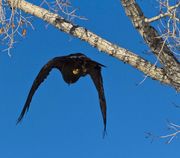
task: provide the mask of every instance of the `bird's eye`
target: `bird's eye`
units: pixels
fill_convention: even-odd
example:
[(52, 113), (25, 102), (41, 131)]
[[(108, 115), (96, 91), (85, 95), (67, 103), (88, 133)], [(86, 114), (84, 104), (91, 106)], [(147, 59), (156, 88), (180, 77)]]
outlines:
[(77, 75), (79, 73), (79, 69), (75, 69), (72, 71), (74, 75)]

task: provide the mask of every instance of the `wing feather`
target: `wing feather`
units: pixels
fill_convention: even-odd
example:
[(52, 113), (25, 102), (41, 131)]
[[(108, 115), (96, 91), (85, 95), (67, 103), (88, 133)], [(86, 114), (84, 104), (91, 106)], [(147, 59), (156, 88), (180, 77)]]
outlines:
[(89, 73), (93, 81), (98, 92), (99, 99), (100, 103), (100, 106), (102, 114), (104, 126), (104, 136), (106, 132), (106, 100), (105, 98), (103, 85), (103, 81), (101, 73), (101, 68), (98, 64), (94, 69), (90, 70)]
[(51, 60), (45, 65), (44, 65), (38, 74), (33, 83), (28, 95), (27, 99), (23, 108), (19, 117), (18, 116), (17, 124), (21, 121), (25, 114), (29, 109), (32, 98), (38, 88), (42, 82), (46, 79), (50, 72), (53, 68), (58, 68), (60, 70), (63, 64), (62, 60), (60, 60), (64, 58), (56, 57)]

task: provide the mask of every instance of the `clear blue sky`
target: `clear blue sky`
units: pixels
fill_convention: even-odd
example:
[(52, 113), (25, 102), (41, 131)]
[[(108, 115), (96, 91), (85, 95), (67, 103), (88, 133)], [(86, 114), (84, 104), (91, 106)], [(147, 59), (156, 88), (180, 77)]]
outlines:
[[(136, 85), (142, 81), (144, 77), (142, 73), (116, 59), (98, 51), (87, 44), (64, 33), (50, 26), (46, 30), (45, 23), (34, 17), (35, 32), (28, 28), (26, 38), (18, 42), (12, 52), (12, 58), (10, 58), (4, 53), (0, 53), (0, 73), (1, 71), (0, 83), (0, 158), (87, 158), (108, 158), (112, 157), (117, 158), (172, 158), (180, 157), (179, 144), (180, 139), (176, 139), (169, 145), (165, 144), (165, 140), (156, 140), (152, 143), (146, 138), (145, 132), (149, 131), (155, 134), (160, 135), (168, 134), (166, 123), (166, 118), (179, 124), (180, 110), (173, 107), (172, 102), (179, 103), (178, 94), (170, 87), (162, 85), (158, 82), (150, 79), (145, 80), (143, 84), (139, 86)], [(63, 81), (61, 75), (57, 70), (53, 70), (46, 81), (42, 84), (34, 96), (29, 111), (21, 124), (16, 127), (16, 120), (23, 106), (32, 83), (40, 69), (47, 61), (56, 56), (69, 55), (67, 54), (81, 52), (85, 54), (89, 57), (107, 66), (102, 71), (104, 82), (104, 86), (108, 109), (107, 113), (108, 117), (107, 132), (105, 139), (102, 139), (103, 124), (96, 90), (92, 82), (88, 76), (79, 80), (76, 84), (69, 86)], [(111, 1), (106, 0), (102, 1), (90, 1), (86, 0), (82, 1), (78, 0), (73, 4), (80, 9), (78, 14), (85, 16), (89, 21), (75, 20), (76, 23), (83, 26), (110, 41), (139, 54), (155, 62), (151, 55), (143, 54), (149, 49), (144, 45), (140, 36), (134, 28), (129, 20), (125, 15), (124, 11), (120, 4), (119, 0)], [(146, 14), (150, 16), (150, 11), (153, 11), (153, 5), (147, 2), (143, 6)]]

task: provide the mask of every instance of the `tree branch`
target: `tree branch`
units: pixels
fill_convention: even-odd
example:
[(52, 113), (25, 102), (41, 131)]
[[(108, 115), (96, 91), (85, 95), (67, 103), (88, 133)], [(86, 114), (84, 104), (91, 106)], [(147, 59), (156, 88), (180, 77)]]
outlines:
[(171, 122), (168, 122), (168, 127), (171, 131), (172, 130), (174, 131), (169, 134), (160, 136), (161, 139), (168, 139), (167, 143), (170, 144), (168, 143), (172, 143), (171, 142), (174, 138), (178, 137), (178, 136), (180, 132), (180, 126)]
[(144, 20), (146, 19), (141, 9), (137, 3), (136, 4), (135, 0), (121, 0), (121, 2), (124, 8), (127, 15), (131, 20), (134, 26), (139, 32), (143, 38), (150, 48), (152, 52), (156, 55), (158, 60), (159, 60), (163, 67), (166, 74), (171, 82), (171, 84), (175, 87), (177, 91), (180, 91), (180, 66), (179, 62), (168, 47), (166, 43), (163, 39), (158, 33), (154, 27), (150, 26), (151, 25)]
[[(173, 86), (170, 81), (166, 75), (165, 71), (161, 68), (156, 67), (154, 64), (152, 64), (146, 60), (135, 54), (126, 49), (120, 47), (102, 38), (90, 31), (85, 28), (75, 25), (74, 25), (57, 14), (52, 13), (49, 11), (45, 9), (39, 7), (23, 0), (20, 0), (17, 6), (16, 7), (27, 13), (35, 16), (47, 22), (62, 31), (89, 43), (92, 47), (96, 47), (99, 51), (102, 51), (108, 54), (121, 60), (126, 63), (127, 63), (141, 71), (146, 75), (165, 84), (167, 84)], [(12, 5), (14, 0), (9, 0), (9, 4)]]
[(158, 15), (151, 18), (145, 18), (145, 22), (150, 23), (160, 19), (161, 18), (167, 17), (168, 16), (172, 18), (173, 19), (178, 20), (176, 21), (180, 22), (180, 19), (176, 17), (173, 16), (175, 15), (172, 15), (171, 11), (179, 7), (180, 7), (180, 2), (175, 5), (167, 8), (167, 12), (166, 13), (162, 13)]

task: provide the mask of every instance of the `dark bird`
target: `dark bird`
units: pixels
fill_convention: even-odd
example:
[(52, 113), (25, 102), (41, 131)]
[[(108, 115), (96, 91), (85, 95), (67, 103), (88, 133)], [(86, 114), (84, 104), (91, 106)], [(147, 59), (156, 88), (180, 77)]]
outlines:
[(21, 121), (25, 114), (29, 109), (32, 98), (34, 94), (40, 85), (47, 77), (52, 69), (55, 68), (59, 70), (62, 74), (62, 76), (65, 82), (69, 84), (75, 83), (80, 77), (83, 77), (89, 74), (94, 83), (99, 95), (100, 106), (103, 118), (104, 128), (104, 135), (106, 131), (106, 103), (103, 86), (103, 82), (101, 74), (101, 67), (105, 65), (103, 65), (97, 62), (92, 60), (83, 54), (79, 53), (75, 53), (77, 54), (71, 54), (67, 56), (56, 57), (51, 60), (46, 64), (44, 65), (35, 79), (31, 88), (28, 95), (27, 99), (20, 115), (17, 121), (17, 125)]

